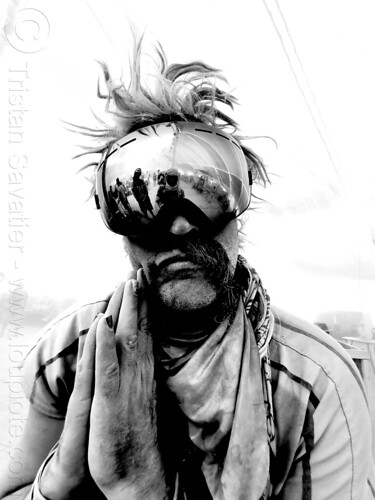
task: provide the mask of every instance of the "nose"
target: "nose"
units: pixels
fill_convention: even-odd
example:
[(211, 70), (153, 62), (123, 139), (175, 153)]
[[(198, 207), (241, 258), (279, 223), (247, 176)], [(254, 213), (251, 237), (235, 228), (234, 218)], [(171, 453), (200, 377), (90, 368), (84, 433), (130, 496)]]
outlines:
[(174, 220), (169, 230), (169, 232), (173, 234), (178, 236), (182, 236), (188, 233), (192, 230), (198, 230), (198, 227), (190, 223), (185, 217), (181, 216), (177, 216)]

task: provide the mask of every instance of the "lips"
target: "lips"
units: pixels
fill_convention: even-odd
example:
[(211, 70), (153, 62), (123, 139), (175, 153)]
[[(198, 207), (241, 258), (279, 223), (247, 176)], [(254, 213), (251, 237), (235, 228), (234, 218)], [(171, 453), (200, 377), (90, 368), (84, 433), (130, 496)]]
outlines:
[(179, 254), (173, 254), (160, 259), (156, 262), (159, 273), (164, 271), (169, 272), (174, 272), (190, 270), (196, 270), (201, 267), (194, 263), (184, 254), (177, 253)]
[(173, 273), (181, 271), (193, 271), (199, 269), (199, 266), (198, 266), (190, 261), (176, 261), (169, 264), (165, 267), (163, 268), (168, 272), (173, 272)]
[(188, 260), (186, 254), (180, 251), (171, 251), (169, 252), (165, 252), (157, 257), (155, 261), (155, 265), (159, 268), (165, 267), (171, 263), (186, 260), (184, 261)]

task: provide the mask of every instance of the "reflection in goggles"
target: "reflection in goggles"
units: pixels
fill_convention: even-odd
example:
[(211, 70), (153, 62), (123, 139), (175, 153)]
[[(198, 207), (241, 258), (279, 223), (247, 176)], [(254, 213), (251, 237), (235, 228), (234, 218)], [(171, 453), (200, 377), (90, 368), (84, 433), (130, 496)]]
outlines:
[(177, 122), (146, 127), (126, 136), (111, 147), (98, 170), (97, 181), (97, 199), (105, 223), (113, 231), (124, 235), (139, 234), (154, 221), (159, 219), (158, 214), (162, 208), (172, 207), (186, 210), (193, 205), (200, 210), (205, 217), (214, 223), (219, 221), (224, 214), (236, 217), (246, 209), (250, 202), (251, 189), (249, 185), (246, 159), (238, 143), (229, 135), (210, 126), (195, 123)]

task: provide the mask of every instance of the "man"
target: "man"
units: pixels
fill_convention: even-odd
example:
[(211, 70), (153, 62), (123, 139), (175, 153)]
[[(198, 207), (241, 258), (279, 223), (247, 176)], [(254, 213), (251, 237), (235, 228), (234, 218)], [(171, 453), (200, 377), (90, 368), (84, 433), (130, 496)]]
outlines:
[(179, 199), (184, 197), (184, 192), (179, 186), (179, 176), (178, 171), (174, 168), (170, 168), (165, 174), (165, 183), (159, 186), (156, 196), (155, 200), (158, 206), (162, 206), (166, 202)]
[[(167, 66), (164, 56), (159, 50), (160, 66), (156, 89), (145, 88), (140, 76), (140, 43), (136, 46), (130, 87), (114, 85), (105, 67), (110, 109), (114, 102), (118, 125), (111, 136), (107, 130), (94, 135), (109, 138), (101, 149), (103, 153), (96, 172), (95, 200), (107, 227), (122, 236), (134, 270), (127, 281), (119, 286), (112, 295), (65, 314), (46, 329), (28, 355), (25, 365), (25, 392), (32, 403), (22, 443), (24, 472), (22, 480), (13, 490), (26, 485), (27, 498), (192, 499), (368, 500), (375, 497), (371, 452), (371, 428), (365, 392), (357, 369), (341, 347), (317, 328), (270, 306), (270, 300), (257, 274), (239, 254), (238, 218), (250, 205), (252, 181), (267, 180), (262, 161), (227, 130), (236, 125), (216, 104), (232, 105), (235, 100), (212, 83), (219, 73), (203, 63)], [(153, 177), (157, 172), (175, 169), (184, 196), (157, 205), (158, 184), (147, 186), (152, 210), (145, 213), (128, 190), (125, 208), (118, 193), (119, 183), (128, 186), (137, 168)], [(204, 189), (197, 189), (203, 171), (205, 176)], [(10, 494), (11, 488), (3, 482), (2, 495)]]

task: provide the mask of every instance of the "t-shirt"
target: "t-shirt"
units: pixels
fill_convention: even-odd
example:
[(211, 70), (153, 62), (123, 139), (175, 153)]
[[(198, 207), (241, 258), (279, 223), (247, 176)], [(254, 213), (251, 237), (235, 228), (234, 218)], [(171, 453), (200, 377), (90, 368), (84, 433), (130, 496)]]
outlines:
[[(348, 354), (334, 339), (318, 328), (273, 306), (272, 310), (275, 320), (273, 334), (269, 346), (270, 362), (271, 366), (275, 436), (272, 446), (271, 468), (270, 472), (274, 499), (295, 500), (366, 500), (375, 498), (375, 487), (371, 441), (371, 425), (364, 386), (359, 372)], [(110, 296), (69, 310), (46, 327), (26, 357), (24, 368), (24, 390), (31, 403), (41, 412), (53, 418), (64, 419), (70, 395), (73, 389), (77, 359), (82, 349), (82, 339), (98, 313), (105, 313)]]

